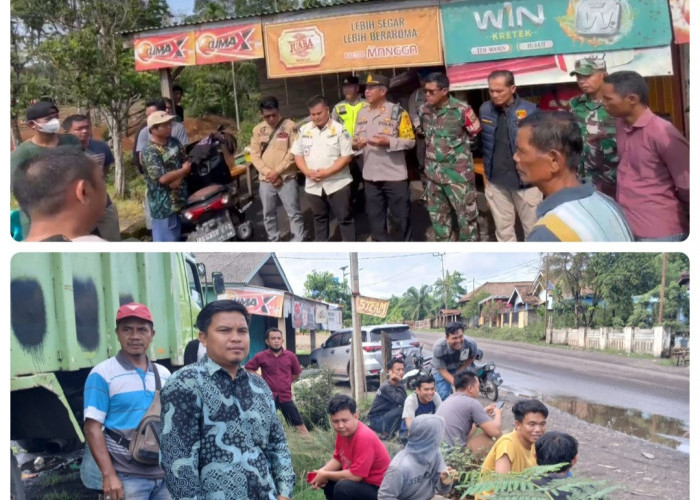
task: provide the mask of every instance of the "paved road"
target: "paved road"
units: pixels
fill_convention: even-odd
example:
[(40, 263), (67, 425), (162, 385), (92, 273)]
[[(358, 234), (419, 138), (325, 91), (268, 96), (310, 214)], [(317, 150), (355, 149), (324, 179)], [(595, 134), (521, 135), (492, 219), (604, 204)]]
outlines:
[[(478, 345), (484, 352), (484, 361), (494, 361), (504, 381), (503, 388), (516, 394), (546, 398), (561, 396), (621, 408), (628, 408), (689, 422), (689, 369), (680, 367), (657, 366), (650, 359), (636, 359), (606, 354), (511, 342), (489, 340), (477, 338)], [(417, 337), (431, 350), (433, 343), (442, 336), (436, 333), (416, 332)]]

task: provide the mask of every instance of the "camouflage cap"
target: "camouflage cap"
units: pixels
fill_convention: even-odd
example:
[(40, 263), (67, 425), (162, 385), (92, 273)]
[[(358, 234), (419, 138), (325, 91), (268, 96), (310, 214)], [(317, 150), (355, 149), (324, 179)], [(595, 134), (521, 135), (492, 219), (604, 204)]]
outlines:
[(576, 60), (574, 70), (570, 72), (570, 76), (573, 76), (577, 74), (581, 75), (588, 76), (598, 71), (606, 71), (606, 63), (604, 59), (592, 57), (590, 58), (585, 58)]
[(384, 86), (388, 88), (390, 84), (390, 79), (383, 75), (375, 73), (369, 73), (366, 77), (364, 84), (367, 86), (371, 86), (380, 85)]

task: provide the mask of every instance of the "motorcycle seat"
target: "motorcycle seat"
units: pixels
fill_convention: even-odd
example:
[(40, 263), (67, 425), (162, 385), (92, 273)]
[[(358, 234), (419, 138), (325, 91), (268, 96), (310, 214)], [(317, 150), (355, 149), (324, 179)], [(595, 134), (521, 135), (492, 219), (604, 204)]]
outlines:
[(188, 205), (192, 205), (206, 200), (218, 194), (227, 190), (226, 186), (219, 184), (213, 184), (200, 189), (188, 197), (187, 202)]

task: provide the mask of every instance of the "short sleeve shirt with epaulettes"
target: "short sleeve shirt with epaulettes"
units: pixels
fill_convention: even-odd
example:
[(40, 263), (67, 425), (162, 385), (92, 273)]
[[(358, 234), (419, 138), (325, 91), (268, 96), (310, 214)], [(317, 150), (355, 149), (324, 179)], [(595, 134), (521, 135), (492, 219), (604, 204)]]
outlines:
[(580, 126), (584, 142), (580, 165), (580, 173), (590, 178), (595, 185), (606, 194), (614, 196), (617, 177), (617, 168), (619, 160), (616, 137), (616, 122), (614, 117), (610, 116), (601, 102), (592, 101), (588, 95), (584, 94), (570, 100), (570, 106), (572, 113), (576, 116)]
[(438, 109), (426, 103), (420, 109), (421, 127), (426, 139), (426, 176), (431, 180), (440, 184), (474, 183), (474, 165), (470, 145), (470, 138), (475, 138), (481, 129), (480, 123), (471, 106), (450, 96), (446, 105)]
[[(327, 124), (320, 130), (313, 122), (306, 123), (299, 129), (299, 133), (291, 151), (295, 156), (303, 156), (308, 170), (319, 170), (331, 167), (339, 157), (353, 156), (352, 143), (350, 135), (341, 124), (330, 119)], [(331, 194), (341, 189), (353, 181), (348, 167), (319, 182), (306, 178), (306, 192), (319, 197), (324, 193)]]

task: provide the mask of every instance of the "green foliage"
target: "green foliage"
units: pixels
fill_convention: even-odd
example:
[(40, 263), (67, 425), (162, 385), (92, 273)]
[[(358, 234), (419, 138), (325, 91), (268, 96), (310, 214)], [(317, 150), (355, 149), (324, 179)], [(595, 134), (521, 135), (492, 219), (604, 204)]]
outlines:
[(432, 294), (432, 288), (428, 285), (422, 285), (419, 290), (415, 287), (411, 287), (405, 292), (401, 298), (401, 307), (405, 315), (405, 319), (412, 320), (416, 320), (423, 319), (428, 317), (439, 308), (438, 304), (439, 302)]
[(459, 472), (460, 476), (457, 480), (457, 484), (462, 484), (461, 478), (464, 478), (467, 473), (473, 471), (479, 471), (483, 462), (475, 457), (467, 447), (462, 445), (450, 446), (446, 443), (442, 441), (441, 446), (441, 451), (444, 460), (447, 466), (452, 468)]
[(453, 271), (451, 274), (449, 270), (445, 272), (445, 279), (439, 278), (435, 281), (432, 289), (433, 295), (437, 303), (441, 306), (445, 303), (445, 294), (447, 297), (446, 308), (455, 308), (459, 299), (466, 294), (466, 290), (462, 285), (466, 278), (458, 271)]
[(294, 493), (294, 499), (321, 500), (325, 498), (322, 491), (312, 489), (305, 481), (307, 472), (317, 469), (322, 466), (332, 457), (335, 445), (335, 431), (317, 428), (308, 435), (302, 435), (294, 428), (285, 424), (285, 432), (292, 459), (292, 466), (297, 478)]
[(335, 391), (334, 381), (331, 372), (326, 370), (315, 370), (310, 373), (305, 372), (299, 380), (293, 384), (293, 392), (296, 405), (307, 429), (330, 429), (330, 424), (327, 411), (327, 407), (329, 399), (329, 395)]
[(561, 464), (554, 465), (533, 467), (519, 473), (499, 474), (489, 474), (482, 476), (480, 471), (474, 470), (462, 475), (456, 489), (463, 492), (462, 498), (484, 492), (492, 492), (485, 497), (491, 500), (509, 499), (521, 500), (552, 499), (556, 494), (567, 493), (570, 500), (583, 500), (606, 499), (621, 486), (611, 485), (603, 481), (596, 481), (583, 478), (573, 478), (559, 477), (549, 480), (548, 476), (560, 469)]
[(344, 322), (349, 322), (351, 315), (351, 293), (346, 280), (341, 283), (332, 273), (327, 271), (321, 272), (312, 269), (312, 273), (308, 275), (304, 284), (304, 296), (306, 297), (342, 305), (343, 307), (343, 318)]
[(499, 340), (516, 341), (532, 343), (539, 343), (545, 339), (545, 329), (544, 324), (536, 324), (534, 325), (529, 325), (524, 328), (496, 328), (482, 327), (478, 330), (478, 334), (480, 337)]
[(469, 301), (462, 309), (462, 315), (465, 320), (468, 320), (475, 317), (478, 317), (480, 312), (479, 307), (479, 302), (489, 296), (489, 293), (484, 290), (481, 290), (471, 297)]

